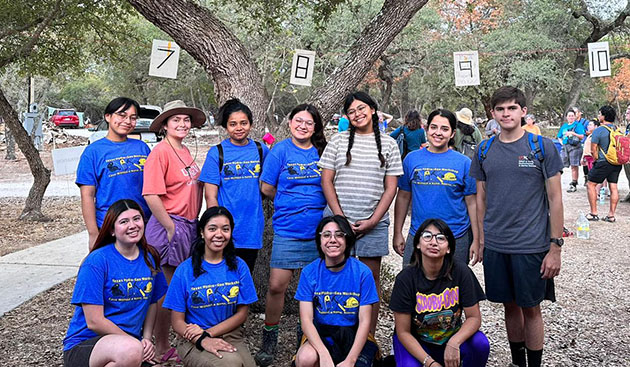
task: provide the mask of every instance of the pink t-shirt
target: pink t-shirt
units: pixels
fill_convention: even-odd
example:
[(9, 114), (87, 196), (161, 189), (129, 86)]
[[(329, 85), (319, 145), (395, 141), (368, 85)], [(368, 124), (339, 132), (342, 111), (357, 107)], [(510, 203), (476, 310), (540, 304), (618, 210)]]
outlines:
[[(144, 180), (142, 194), (147, 195), (154, 194), (159, 195), (168, 214), (180, 216), (192, 220), (197, 218), (201, 207), (203, 182), (198, 181), (200, 170), (187, 148), (177, 149), (170, 146), (167, 141), (163, 141), (156, 145), (147, 158), (144, 168)], [(186, 164), (190, 164), (187, 170)]]

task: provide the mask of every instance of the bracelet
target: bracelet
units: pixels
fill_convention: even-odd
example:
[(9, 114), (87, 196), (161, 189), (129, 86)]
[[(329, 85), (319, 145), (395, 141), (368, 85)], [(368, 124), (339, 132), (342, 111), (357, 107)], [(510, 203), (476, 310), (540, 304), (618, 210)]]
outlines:
[(433, 359), (432, 361), (429, 365), (428, 367), (432, 366), (435, 362), (436, 363), (435, 359), (434, 361)]
[(428, 367), (427, 364), (428, 360), (433, 358), (431, 356), (427, 354), (427, 355), (424, 360), (423, 363), (422, 363), (424, 367)]
[(196, 342), (195, 345), (198, 350), (203, 351), (204, 349), (201, 344), (202, 340), (207, 337), (210, 337), (210, 335), (208, 332), (204, 331), (203, 332)]

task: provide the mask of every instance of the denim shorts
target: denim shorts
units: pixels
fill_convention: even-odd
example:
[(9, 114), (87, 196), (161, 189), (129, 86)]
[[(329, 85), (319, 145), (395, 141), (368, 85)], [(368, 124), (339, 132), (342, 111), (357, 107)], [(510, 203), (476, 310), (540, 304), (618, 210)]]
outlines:
[(389, 227), (390, 221), (388, 217), (387, 219), (381, 221), (371, 230), (357, 240), (352, 254), (359, 257), (381, 257), (389, 255)]
[(271, 268), (290, 269), (301, 269), (319, 257), (319, 254), (317, 250), (315, 240), (304, 240), (285, 237), (274, 234), (273, 241), (270, 265)]

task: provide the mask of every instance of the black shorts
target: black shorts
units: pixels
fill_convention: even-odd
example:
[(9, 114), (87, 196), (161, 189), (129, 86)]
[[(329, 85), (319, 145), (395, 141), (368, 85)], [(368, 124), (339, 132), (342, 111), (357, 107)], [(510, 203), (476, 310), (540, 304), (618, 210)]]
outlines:
[(492, 302), (503, 303), (515, 302), (519, 307), (526, 308), (537, 306), (544, 299), (555, 302), (555, 292), (553, 279), (543, 279), (540, 270), (543, 260), (547, 252), (531, 254), (504, 254), (485, 248), (483, 257), (484, 275), (487, 299)]
[(80, 367), (89, 366), (89, 362), (92, 351), (97, 342), (105, 335), (101, 335), (85, 340), (71, 349), (63, 352), (64, 367)]
[(610, 183), (617, 183), (622, 167), (622, 165), (613, 165), (606, 161), (596, 161), (591, 169), (588, 174), (588, 181), (596, 183), (602, 183), (605, 179)]

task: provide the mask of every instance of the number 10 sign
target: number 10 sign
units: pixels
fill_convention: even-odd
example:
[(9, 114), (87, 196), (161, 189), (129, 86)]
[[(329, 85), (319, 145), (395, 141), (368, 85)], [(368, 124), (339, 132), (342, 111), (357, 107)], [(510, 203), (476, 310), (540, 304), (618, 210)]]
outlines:
[(150, 62), (149, 75), (166, 78), (177, 79), (178, 65), (180, 52), (180, 48), (176, 43), (169, 41), (157, 40), (153, 40), (151, 58)]

